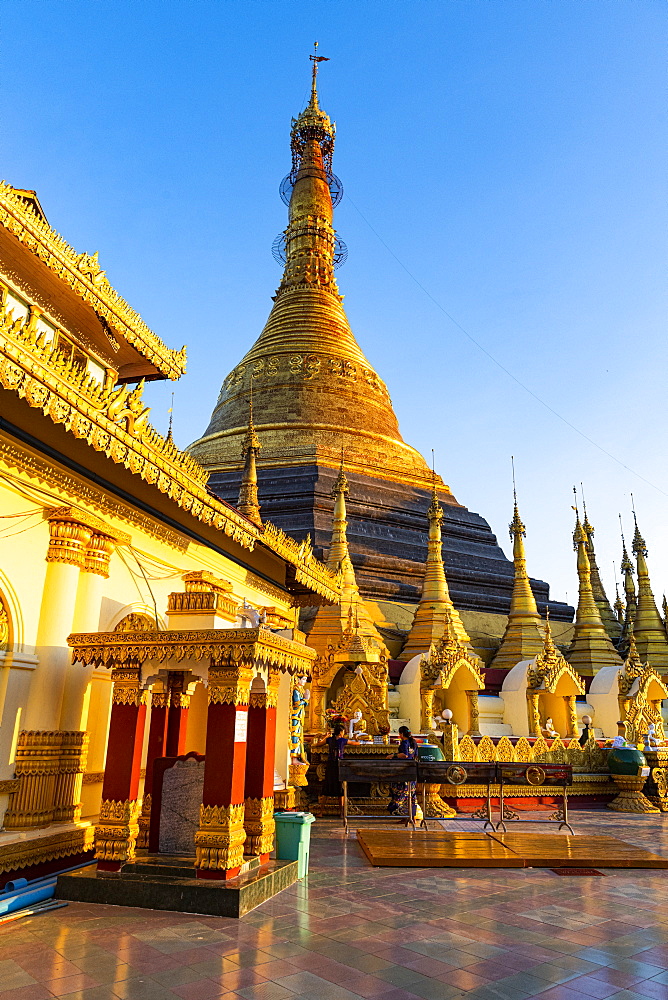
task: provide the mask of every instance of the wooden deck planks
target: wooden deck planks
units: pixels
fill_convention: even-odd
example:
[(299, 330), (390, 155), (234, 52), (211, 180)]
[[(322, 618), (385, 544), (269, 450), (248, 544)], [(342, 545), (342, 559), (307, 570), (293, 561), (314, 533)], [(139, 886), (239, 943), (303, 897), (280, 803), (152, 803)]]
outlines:
[(357, 833), (358, 842), (372, 865), (406, 867), (462, 867), (491, 868), (508, 867), (519, 868), (524, 867), (523, 859), (483, 833), (453, 832), (396, 831), (360, 829)]
[(579, 836), (514, 832), (503, 834), (499, 833), (357, 829), (357, 840), (373, 866), (420, 867), (519, 868), (526, 867), (560, 868), (575, 867), (668, 869), (668, 859), (612, 837), (602, 836)]
[(518, 832), (488, 834), (489, 836), (522, 857), (527, 867), (549, 867), (643, 868), (656, 869), (668, 868), (668, 858), (661, 857), (636, 846), (609, 836), (578, 836), (554, 834), (539, 834)]

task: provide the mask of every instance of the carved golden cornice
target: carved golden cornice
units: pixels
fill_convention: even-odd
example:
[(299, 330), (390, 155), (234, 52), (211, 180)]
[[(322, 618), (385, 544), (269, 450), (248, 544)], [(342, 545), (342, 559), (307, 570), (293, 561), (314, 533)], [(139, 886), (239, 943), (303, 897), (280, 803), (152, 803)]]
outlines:
[[(311, 593), (293, 597), (293, 604), (311, 606), (316, 603), (336, 603), (340, 597), (341, 587), (339, 575), (319, 561), (314, 555), (310, 536), (299, 542), (285, 534), (281, 529), (269, 522), (264, 525), (261, 538), (272, 550), (292, 565), (295, 581)], [(313, 593), (320, 595), (325, 601), (319, 602), (313, 600)]]
[(150, 660), (162, 662), (166, 660), (209, 659), (221, 667), (267, 667), (291, 673), (300, 671), (309, 674), (316, 652), (303, 644), (287, 639), (259, 626), (258, 628), (169, 631), (147, 631), (73, 634), (68, 637), (68, 645), (72, 647), (74, 661), (105, 666), (140, 664)]
[(79, 254), (41, 218), (29, 209), (25, 202), (10, 185), (0, 182), (0, 224), (10, 232), (66, 284), (120, 335), (155, 365), (162, 374), (172, 379), (179, 378), (186, 370), (186, 347), (178, 351), (166, 347), (157, 335), (147, 327), (141, 318), (111, 286), (97, 260), (97, 255)]
[(259, 534), (247, 519), (209, 493), (206, 488), (207, 472), (188, 454), (180, 451), (148, 423), (148, 408), (143, 406), (141, 385), (130, 392), (126, 385), (113, 390), (105, 388), (76, 366), (64, 359), (57, 349), (48, 344), (29, 321), (17, 320), (5, 309), (0, 310), (0, 385), (24, 399), (71, 434), (126, 468), (169, 497), (198, 520), (221, 530), (248, 549), (252, 549)]
[(12, 795), (18, 790), (20, 782), (19, 778), (12, 779), (0, 780), (0, 794), (5, 794)]
[[(167, 545), (181, 552), (187, 550), (189, 542), (180, 535), (154, 519), (144, 515), (135, 509), (116, 501), (101, 491), (56, 467), (56, 466), (0, 439), (0, 461), (9, 468), (15, 469), (43, 484), (90, 504), (106, 516), (115, 517), (130, 524)], [(130, 541), (130, 536), (114, 529), (113, 533)]]

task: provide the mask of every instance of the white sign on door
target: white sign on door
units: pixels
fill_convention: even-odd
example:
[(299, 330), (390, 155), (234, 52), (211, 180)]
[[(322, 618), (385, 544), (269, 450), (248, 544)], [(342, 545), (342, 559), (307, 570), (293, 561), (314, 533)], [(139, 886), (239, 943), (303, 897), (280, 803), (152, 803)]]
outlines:
[(247, 710), (237, 710), (235, 716), (235, 723), (234, 742), (246, 743), (247, 739), (248, 715)]

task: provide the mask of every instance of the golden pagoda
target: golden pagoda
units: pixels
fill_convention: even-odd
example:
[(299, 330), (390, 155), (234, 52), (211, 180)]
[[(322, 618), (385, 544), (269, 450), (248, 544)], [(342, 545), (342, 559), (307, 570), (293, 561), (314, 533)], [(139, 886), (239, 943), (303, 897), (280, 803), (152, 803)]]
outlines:
[(429, 526), (428, 539), (428, 551), (423, 582), (421, 599), (415, 611), (412, 625), (407, 640), (398, 658), (407, 662), (417, 653), (426, 652), (431, 648), (432, 644), (443, 638), (449, 623), (455, 637), (460, 644), (465, 645), (471, 642), (459, 615), (453, 605), (450, 596), (443, 563), (441, 526), (443, 518), (443, 510), (434, 484), (431, 503), (427, 513)]
[(668, 670), (668, 638), (652, 592), (646, 559), (647, 555), (647, 548), (638, 528), (636, 516), (634, 511), (635, 531), (633, 541), (633, 549), (637, 562), (638, 587), (637, 602), (633, 624), (633, 633), (639, 656), (657, 670), (664, 672)]
[(593, 539), (595, 530), (588, 519), (586, 507), (583, 502), (584, 521), (582, 525), (587, 537), (587, 552), (589, 560), (592, 590), (593, 596), (606, 632), (615, 643), (620, 638), (622, 630), (617, 616), (610, 605), (601, 580), (595, 554)]
[(508, 621), (500, 646), (491, 663), (491, 667), (510, 669), (522, 660), (531, 659), (542, 652), (544, 644), (544, 638), (540, 627), (541, 621), (526, 569), (526, 560), (524, 544), (526, 529), (520, 517), (515, 492), (514, 497), (514, 516), (509, 528), (510, 536), (513, 542), (514, 582)]
[[(208, 489), (230, 504), (236, 504), (242, 472), (241, 446), (246, 434), (248, 398), (252, 379), (254, 421), (264, 449), (256, 461), (263, 516), (300, 542), (310, 534), (316, 556), (327, 550), (332, 512), (331, 498), (342, 446), (345, 450), (347, 474), (353, 488), (349, 534), (359, 588), (366, 599), (415, 604), (420, 600), (425, 560), (424, 517), (430, 502), (434, 478), (422, 455), (403, 440), (387, 389), (352, 333), (334, 273), (348, 253), (333, 228), (334, 209), (342, 195), (341, 183), (332, 171), (336, 128), (318, 102), (316, 52), (307, 107), (292, 123), (290, 138), (292, 165), (279, 190), (288, 208), (288, 225), (274, 243), (274, 255), (284, 268), (267, 322), (256, 342), (225, 378), (206, 432), (188, 448), (209, 474)], [(510, 602), (513, 570), (484, 518), (460, 504), (438, 476), (435, 485), (444, 510), (442, 529), (451, 599), (457, 608), (506, 616)], [(551, 602), (553, 617), (570, 622), (572, 608)], [(544, 581), (533, 581), (538, 602), (549, 602), (549, 587)]]
[(593, 676), (601, 667), (610, 666), (620, 667), (622, 661), (603, 625), (599, 611), (594, 599), (591, 581), (591, 572), (587, 548), (588, 536), (581, 523), (576, 508), (576, 525), (573, 537), (574, 547), (577, 552), (577, 565), (579, 581), (579, 596), (572, 641), (566, 658), (570, 664), (584, 676)]
[[(429, 488), (433, 477), (422, 455), (403, 441), (387, 388), (363, 353), (352, 333), (335, 278), (335, 269), (344, 251), (333, 227), (333, 198), (339, 183), (331, 171), (336, 127), (319, 105), (317, 89), (318, 56), (313, 57), (311, 94), (307, 107), (291, 125), (292, 169), (283, 186), (283, 194), (290, 192), (288, 226), (279, 240), (278, 253), (285, 258), (284, 272), (267, 323), (253, 347), (225, 379), (209, 425), (203, 437), (190, 446), (190, 452), (210, 471), (237, 469), (240, 443), (246, 431), (246, 400), (253, 379), (256, 422), (263, 441), (263, 465), (296, 466), (315, 463), (336, 468), (341, 447), (345, 448), (347, 468), (383, 479), (390, 478)], [(439, 480), (439, 489), (449, 492)]]

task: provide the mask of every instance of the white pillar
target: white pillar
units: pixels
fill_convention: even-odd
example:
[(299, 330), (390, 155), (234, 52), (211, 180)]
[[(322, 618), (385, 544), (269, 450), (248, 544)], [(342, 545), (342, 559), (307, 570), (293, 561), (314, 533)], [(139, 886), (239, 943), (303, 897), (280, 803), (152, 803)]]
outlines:
[(48, 564), (44, 584), (36, 642), (36, 651), (39, 661), (32, 678), (29, 698), (23, 726), (26, 730), (42, 730), (53, 731), (59, 728), (65, 681), (70, 661), (70, 652), (66, 640), (72, 629), (80, 570), (84, 566), (85, 551), (92, 537), (92, 530), (77, 521), (69, 511), (63, 510), (49, 516), (50, 542), (46, 559)]

